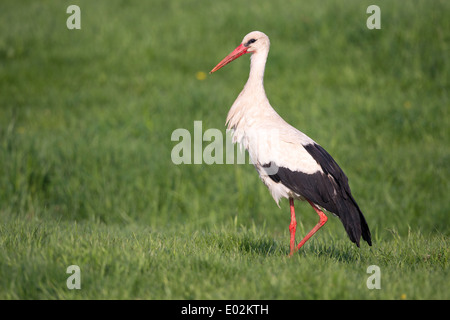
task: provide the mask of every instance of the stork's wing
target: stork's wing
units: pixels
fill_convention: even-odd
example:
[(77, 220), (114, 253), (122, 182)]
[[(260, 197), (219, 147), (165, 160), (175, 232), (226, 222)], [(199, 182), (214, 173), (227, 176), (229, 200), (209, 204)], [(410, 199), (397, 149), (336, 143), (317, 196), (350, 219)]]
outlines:
[(359, 242), (361, 235), (371, 246), (371, 237), (369, 228), (365, 219), (359, 207), (353, 197), (348, 183), (348, 179), (342, 170), (328, 152), (316, 143), (312, 143), (303, 146), (306, 150), (320, 166), (322, 170), (314, 173), (305, 173), (300, 170), (292, 170), (286, 167), (278, 166), (276, 173), (273, 173), (274, 163), (269, 163), (262, 166), (272, 168), (268, 173), (269, 177), (276, 183), (281, 183), (293, 191), (314, 203), (335, 214), (340, 218), (351, 240), (359, 246)]

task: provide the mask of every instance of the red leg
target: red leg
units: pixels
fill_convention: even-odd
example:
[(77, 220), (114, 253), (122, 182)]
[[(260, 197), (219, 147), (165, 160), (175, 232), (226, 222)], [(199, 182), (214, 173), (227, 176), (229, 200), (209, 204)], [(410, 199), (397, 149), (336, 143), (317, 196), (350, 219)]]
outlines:
[(298, 245), (297, 250), (301, 248), (308, 239), (313, 235), (326, 223), (328, 219), (326, 215), (319, 209), (310, 201), (308, 199), (308, 201), (313, 208), (319, 216), (319, 221), (315, 227), (310, 231)]
[(290, 204), (291, 217), (291, 221), (289, 226), (290, 236), (290, 252), (289, 256), (292, 256), (294, 251), (295, 243), (295, 237), (296, 229), (297, 221), (296, 223), (294, 204), (294, 200), (293, 198), (289, 198)]

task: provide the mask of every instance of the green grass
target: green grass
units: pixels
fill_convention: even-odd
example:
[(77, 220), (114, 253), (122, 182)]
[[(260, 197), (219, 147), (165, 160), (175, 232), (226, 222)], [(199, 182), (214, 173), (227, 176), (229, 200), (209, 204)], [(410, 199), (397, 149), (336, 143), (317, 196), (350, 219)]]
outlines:
[[(118, 299), (339, 299), (381, 298), (386, 299), (419, 299), (428, 298), (441, 299), (448, 296), (447, 286), (444, 282), (448, 277), (448, 239), (441, 235), (436, 235), (430, 238), (417, 233), (402, 237), (395, 233), (385, 239), (378, 239), (375, 247), (358, 249), (349, 245), (347, 241), (330, 235), (321, 236), (292, 258), (287, 258), (286, 242), (281, 238), (273, 239), (264, 229), (237, 227), (230, 223), (217, 229), (192, 231), (181, 230), (175, 231), (159, 231), (136, 225), (119, 226), (96, 223), (83, 223), (49, 222), (31, 225), (27, 222), (16, 221), (2, 228), (2, 246), (10, 249), (4, 250), (1, 271), (5, 276), (1, 276), (2, 298), (19, 298), (37, 299), (46, 298), (69, 299), (99, 298)], [(66, 286), (66, 267), (76, 263), (81, 269), (81, 290), (68, 290)], [(379, 265), (381, 272), (381, 290), (369, 290), (365, 284), (369, 275), (366, 268), (372, 264)]]
[[(82, 13), (82, 30), (66, 30), (68, 2), (7, 1), (2, 1), (0, 17), (0, 141), (0, 299), (449, 299), (449, 250), (450, 102), (449, 98), (450, 4), (445, 1), (380, 1), (382, 30), (366, 29), (366, 8), (374, 2), (329, 0), (319, 3), (288, 1), (281, 6), (272, 1), (228, 2), (194, 1), (77, 1)], [(285, 199), (278, 208), (251, 165), (173, 165), (171, 133), (179, 127), (193, 132), (194, 120), (203, 120), (203, 129), (223, 128), (227, 112), (248, 77), (249, 61), (244, 57), (204, 80), (197, 80), (196, 72), (207, 72), (239, 43), (244, 35), (253, 30), (261, 30), (270, 36), (272, 45), (266, 70), (265, 87), (272, 105), (287, 120), (326, 148), (346, 172), (353, 192), (371, 227), (374, 245), (356, 248), (348, 239), (339, 220), (333, 217), (293, 258), (288, 258), (290, 209)], [(298, 238), (316, 224), (317, 216), (307, 204), (298, 204)], [(81, 290), (67, 290), (67, 268), (72, 263), (81, 267)], [(369, 265), (381, 267), (381, 290), (369, 290), (366, 285)]]

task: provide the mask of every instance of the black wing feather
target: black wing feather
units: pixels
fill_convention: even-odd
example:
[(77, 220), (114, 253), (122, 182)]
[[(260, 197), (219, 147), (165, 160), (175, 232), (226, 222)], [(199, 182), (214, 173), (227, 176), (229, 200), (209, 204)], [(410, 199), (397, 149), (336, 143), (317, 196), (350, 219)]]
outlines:
[[(351, 240), (359, 246), (360, 236), (371, 245), (371, 236), (369, 228), (365, 219), (359, 207), (353, 197), (348, 183), (348, 179), (342, 170), (329, 153), (318, 144), (307, 144), (305, 148), (321, 167), (323, 171), (309, 174), (298, 171), (293, 171), (288, 168), (278, 167), (277, 173), (268, 176), (277, 183), (281, 183), (298, 194), (322, 207), (338, 216), (342, 222)], [(274, 165), (270, 163), (262, 166), (267, 167)]]

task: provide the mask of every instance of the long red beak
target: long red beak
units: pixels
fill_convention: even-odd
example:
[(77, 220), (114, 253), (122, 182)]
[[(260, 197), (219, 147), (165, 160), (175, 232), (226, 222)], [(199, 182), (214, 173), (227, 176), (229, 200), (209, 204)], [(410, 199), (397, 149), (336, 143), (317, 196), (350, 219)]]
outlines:
[(246, 47), (242, 44), (241, 44), (228, 55), (218, 64), (210, 71), (210, 74), (218, 70), (227, 64), (241, 56), (246, 53), (247, 53), (247, 47)]

